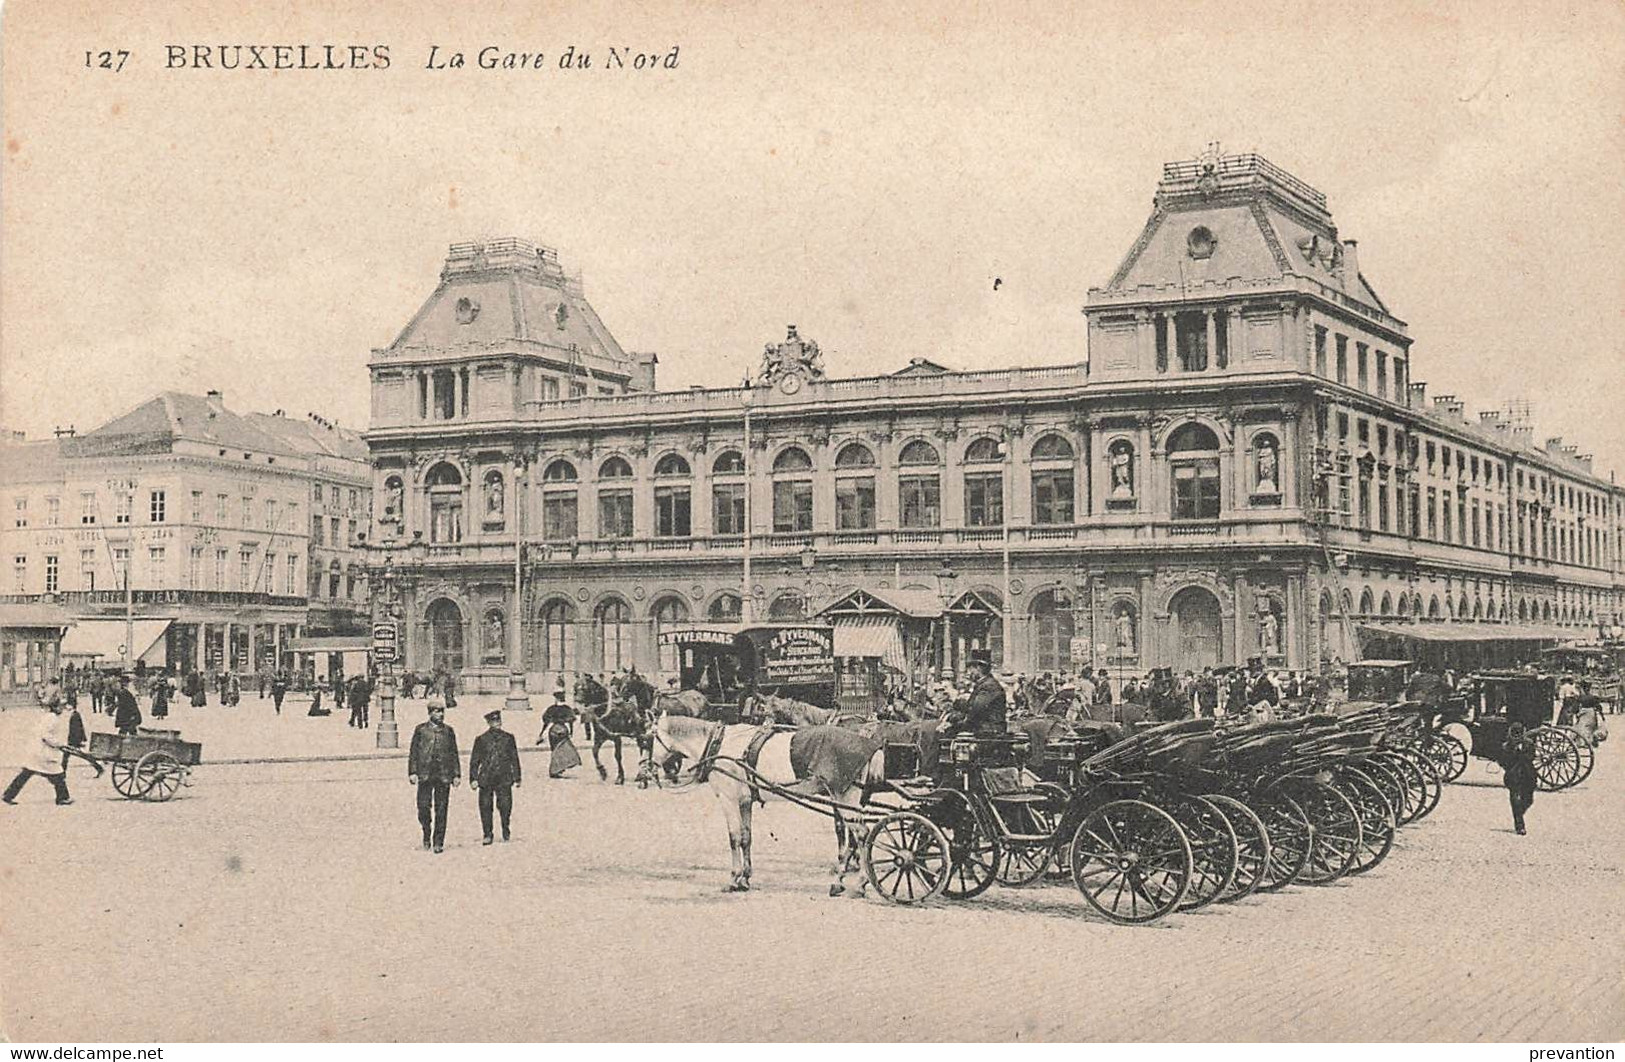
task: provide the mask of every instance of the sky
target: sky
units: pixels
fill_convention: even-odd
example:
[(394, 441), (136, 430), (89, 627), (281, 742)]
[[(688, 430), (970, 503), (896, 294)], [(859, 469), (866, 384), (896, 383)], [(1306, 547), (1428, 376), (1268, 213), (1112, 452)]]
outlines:
[[(1625, 473), (1625, 435), (1614, 412), (1624, 384), (1625, 252), (1625, 8), (1613, 3), (1278, 3), (874, 4), (292, 3), (273, 13), (238, 4), (157, 0), (123, 9), (14, 0), (0, 9), (0, 425), (35, 436), (66, 424), (86, 431), (160, 389), (223, 389), (232, 408), (318, 412), (349, 426), (366, 426), (369, 352), (389, 344), (432, 291), (450, 242), (513, 234), (555, 247), (623, 348), (659, 354), (662, 387), (735, 384), (790, 322), (819, 343), (834, 375), (880, 372), (922, 355), (960, 368), (1071, 363), (1086, 358), (1084, 300), (1110, 277), (1145, 222), (1163, 161), (1196, 157), (1211, 140), (1228, 151), (1257, 151), (1326, 193), (1341, 236), (1359, 240), (1362, 272), (1413, 335), (1413, 376), (1482, 410), (1527, 398), (1541, 438), (1560, 434)], [(167, 44), (386, 45), (388, 70), (291, 71), (166, 69)], [(542, 70), (478, 70), (474, 55), (482, 46), (543, 55)], [(605, 69), (609, 46), (678, 58), (676, 69)], [(129, 48), (123, 70), (86, 69), (85, 50)], [(464, 69), (426, 69), (431, 46), (469, 59)], [(568, 46), (593, 57), (591, 69), (560, 70), (557, 56)]]

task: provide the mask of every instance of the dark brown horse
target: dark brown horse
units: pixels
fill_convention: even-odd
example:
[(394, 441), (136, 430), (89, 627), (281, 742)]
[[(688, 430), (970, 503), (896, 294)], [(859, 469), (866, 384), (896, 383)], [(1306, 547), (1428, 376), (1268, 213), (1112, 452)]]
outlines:
[(631, 691), (618, 688), (611, 692), (587, 675), (575, 686), (578, 706), (591, 741), (592, 757), (601, 780), (608, 780), (608, 774), (600, 758), (600, 749), (606, 744), (612, 744), (617, 771), (616, 785), (624, 785), (623, 740), (630, 739), (636, 742), (643, 765), (635, 779), (641, 787), (646, 787), (651, 773), (647, 768), (652, 747), (649, 737), (649, 715), (639, 708)]

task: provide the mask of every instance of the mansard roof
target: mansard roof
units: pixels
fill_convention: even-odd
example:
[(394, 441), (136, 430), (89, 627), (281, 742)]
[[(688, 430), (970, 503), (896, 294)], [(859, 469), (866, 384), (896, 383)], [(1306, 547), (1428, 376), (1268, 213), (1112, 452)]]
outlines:
[(296, 453), (280, 439), (258, 427), (246, 417), (226, 409), (221, 399), (166, 390), (118, 417), (80, 436), (62, 440), (65, 456), (84, 456), (97, 453), (168, 450), (177, 440), (199, 442), (234, 450), (263, 454), (292, 456)]
[(396, 339), (382, 354), (439, 353), (468, 349), (512, 347), (517, 343), (540, 344), (559, 349), (561, 357), (585, 356), (627, 371), (634, 365), (586, 299), (579, 276), (566, 275), (553, 249), (520, 239), (504, 238), (451, 244), (438, 286)]
[(1165, 163), (1151, 217), (1105, 288), (1117, 293), (1145, 286), (1193, 286), (1236, 278), (1248, 282), (1274, 280), (1297, 274), (1314, 280), (1384, 313), (1389, 311), (1360, 271), (1353, 241), (1340, 241), (1325, 195), (1256, 154), (1222, 155), (1212, 151), (1197, 160)]

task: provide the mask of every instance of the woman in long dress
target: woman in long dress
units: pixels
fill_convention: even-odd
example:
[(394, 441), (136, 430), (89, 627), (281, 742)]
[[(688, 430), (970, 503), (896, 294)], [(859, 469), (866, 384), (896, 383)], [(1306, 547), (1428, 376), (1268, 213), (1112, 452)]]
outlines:
[(549, 778), (559, 778), (569, 769), (580, 765), (582, 761), (571, 739), (571, 726), (576, 714), (573, 708), (565, 702), (563, 691), (554, 691), (555, 702), (546, 709), (543, 717), (544, 735), (551, 750), (549, 769)]

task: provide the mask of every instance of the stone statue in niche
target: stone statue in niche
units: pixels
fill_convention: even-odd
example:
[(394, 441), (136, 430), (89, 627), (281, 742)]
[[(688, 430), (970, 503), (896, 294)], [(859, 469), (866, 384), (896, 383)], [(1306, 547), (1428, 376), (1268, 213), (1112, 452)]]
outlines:
[(1280, 655), (1279, 622), (1273, 609), (1260, 613), (1260, 649), (1263, 656), (1268, 657)]
[(492, 476), (487, 480), (486, 499), (486, 518), (498, 520), (502, 517), (504, 510), (504, 484), (500, 476)]
[(1131, 610), (1125, 607), (1118, 612), (1114, 622), (1116, 634), (1116, 646), (1119, 653), (1123, 655), (1134, 655), (1136, 650), (1136, 634), (1134, 617)]
[(1132, 451), (1127, 443), (1120, 442), (1111, 448), (1109, 457), (1110, 477), (1110, 496), (1116, 498), (1132, 497), (1134, 493)]
[(493, 611), (487, 614), (486, 620), (485, 643), (487, 654), (493, 656), (501, 656), (506, 647), (505, 636), (505, 622), (501, 613)]
[(1259, 445), (1256, 457), (1256, 468), (1257, 488), (1258, 493), (1273, 494), (1279, 493), (1278, 458), (1276, 447), (1272, 439), (1265, 438)]
[(404, 511), (403, 504), (403, 486), (399, 478), (391, 478), (386, 485), (386, 494), (384, 518), (389, 521), (400, 520)]

